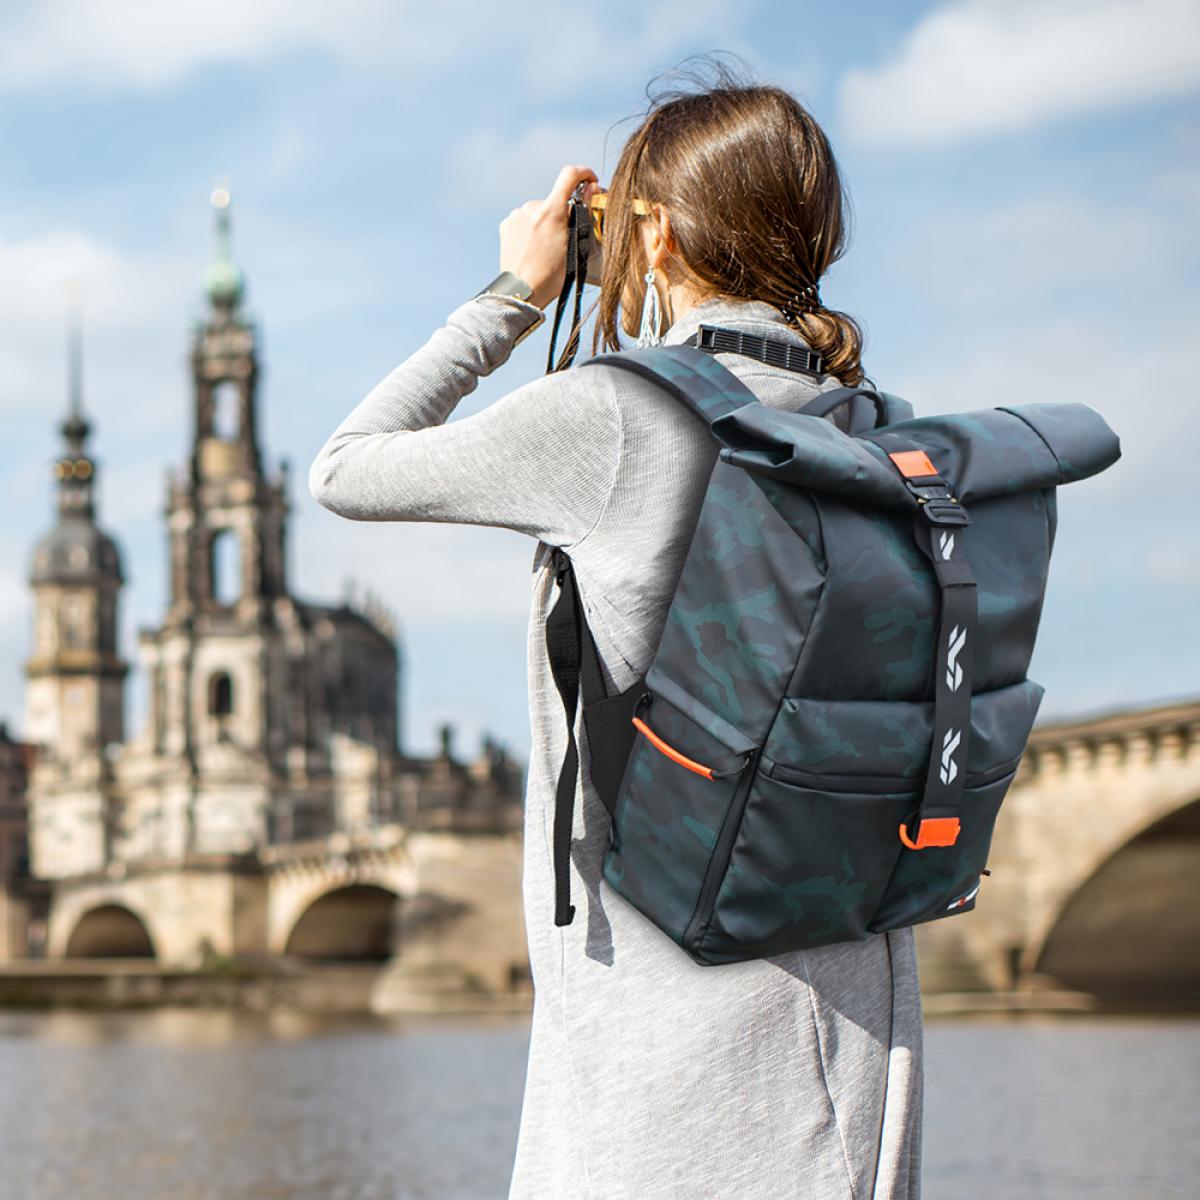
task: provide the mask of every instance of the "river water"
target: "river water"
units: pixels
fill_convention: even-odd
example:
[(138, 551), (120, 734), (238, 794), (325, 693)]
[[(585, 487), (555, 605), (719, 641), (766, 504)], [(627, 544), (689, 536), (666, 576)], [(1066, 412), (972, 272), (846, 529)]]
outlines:
[[(0, 1199), (9, 1200), (504, 1200), (514, 1151), (528, 1042), (527, 1019), (342, 1019), (174, 1010), (120, 1014), (0, 1014)], [(923, 1200), (1193, 1200), (1200, 1195), (1200, 1019), (1194, 1018), (1072, 1018), (927, 1022)]]

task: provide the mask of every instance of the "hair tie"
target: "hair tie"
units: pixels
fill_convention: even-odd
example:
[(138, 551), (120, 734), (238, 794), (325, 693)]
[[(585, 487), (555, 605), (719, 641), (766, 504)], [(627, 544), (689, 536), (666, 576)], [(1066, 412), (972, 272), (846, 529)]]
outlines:
[(787, 321), (794, 322), (799, 312), (821, 309), (822, 305), (817, 282), (808, 285), (795, 294), (786, 302), (778, 307)]

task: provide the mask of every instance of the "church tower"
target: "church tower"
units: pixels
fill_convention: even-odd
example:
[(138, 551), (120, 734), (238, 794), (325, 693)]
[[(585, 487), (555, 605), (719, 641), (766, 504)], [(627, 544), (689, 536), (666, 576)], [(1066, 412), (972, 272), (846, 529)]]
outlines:
[(203, 277), (208, 312), (194, 327), (191, 349), (192, 435), (185, 467), (169, 476), (166, 511), (169, 545), (169, 600), (161, 628), (141, 634), (151, 685), (151, 740), (154, 751), (191, 763), (194, 778), (224, 770), (231, 754), (255, 764), (251, 773), (267, 777), (282, 769), (287, 737), (285, 704), (275, 702), (287, 667), (278, 648), (279, 621), (292, 608), (286, 581), (285, 542), (288, 507), (286, 465), (271, 479), (264, 470), (257, 429), (257, 390), (260, 377), (257, 328), (243, 311), (244, 280), (230, 253), (230, 193), (220, 187), (212, 193), (216, 227), (216, 252)]
[(260, 364), (258, 330), (243, 308), (245, 284), (230, 251), (230, 194), (220, 187), (212, 195), (216, 226), (216, 254), (204, 274), (205, 315), (194, 327), (190, 353), (191, 437), (185, 463), (169, 476), (165, 510), (169, 551), (167, 609), (159, 626), (138, 632), (148, 694), (147, 722), (122, 768), (132, 780), (135, 762), (154, 760), (159, 790), (132, 803), (126, 813), (128, 853), (135, 858), (249, 853), (264, 845), (316, 836), (370, 822), (395, 792), (388, 781), (397, 764), (398, 654), (386, 621), (348, 607), (303, 603), (290, 592), (285, 551), (288, 513), (286, 467), (267, 472), (258, 431)]
[(161, 814), (137, 823), (159, 854), (244, 853), (270, 841), (277, 826), (291, 824), (293, 812), (309, 803), (306, 792), (310, 771), (325, 762), (312, 709), (313, 672), (309, 663), (305, 610), (289, 593), (285, 549), (288, 510), (286, 465), (270, 476), (264, 466), (257, 424), (260, 371), (257, 327), (243, 309), (245, 281), (230, 252), (230, 193), (219, 187), (214, 193), (216, 253), (204, 274), (205, 316), (194, 325), (190, 356), (192, 433), (184, 466), (169, 475), (165, 510), (169, 550), (168, 604), (160, 627), (141, 630), (139, 638), (149, 691), (148, 720), (140, 747), (168, 764), (175, 784), (162, 795)]
[(117, 546), (96, 524), (95, 492), (96, 464), (88, 449), (90, 426), (82, 411), (82, 362), (80, 322), (78, 309), (72, 311), (68, 340), (69, 412), (61, 427), (63, 445), (54, 469), (57, 485), (57, 523), (34, 547), (31, 576), (34, 614), (33, 652), (26, 664), (26, 740), (40, 745), (40, 754), (57, 760), (65, 767), (80, 768), (123, 740), (123, 683), (128, 667), (118, 656), (118, 601), (124, 580)]
[(216, 212), (216, 255), (203, 276), (210, 314), (195, 327), (191, 358), (194, 417), (192, 442), (186, 474), (172, 483), (168, 508), (171, 545), (171, 589), (167, 624), (197, 620), (250, 627), (269, 621), (272, 600), (285, 594), (286, 470), (274, 482), (265, 478), (257, 433), (258, 339), (256, 327), (240, 310), (245, 287), (241, 273), (231, 259), (229, 193), (218, 188), (211, 198)]

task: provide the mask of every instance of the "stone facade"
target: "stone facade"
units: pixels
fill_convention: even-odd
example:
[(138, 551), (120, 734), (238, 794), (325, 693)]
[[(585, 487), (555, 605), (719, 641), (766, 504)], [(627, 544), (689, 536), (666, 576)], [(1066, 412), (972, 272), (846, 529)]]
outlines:
[(27, 955), (35, 934), (45, 926), (39, 920), (44, 914), (37, 888), (29, 888), (29, 852), (28, 841), (27, 782), (33, 759), (34, 746), (12, 738), (5, 722), (0, 722), (0, 963)]

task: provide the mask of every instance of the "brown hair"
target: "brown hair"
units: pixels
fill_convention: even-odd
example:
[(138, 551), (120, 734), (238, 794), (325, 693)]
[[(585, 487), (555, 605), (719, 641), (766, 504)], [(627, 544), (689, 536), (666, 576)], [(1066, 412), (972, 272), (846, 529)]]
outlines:
[(817, 305), (804, 312), (804, 290), (815, 288), (825, 271), (845, 252), (847, 236), (844, 208), (849, 203), (828, 138), (813, 117), (792, 94), (776, 86), (745, 83), (719, 63), (716, 81), (696, 92), (676, 87), (655, 97), (648, 86), (649, 107), (636, 131), (628, 138), (612, 176), (605, 220), (601, 284), (592, 349), (619, 350), (618, 312), (626, 333), (644, 301), (647, 261), (632, 196), (666, 207), (677, 252), (670, 260), (671, 283), (684, 282), (699, 296), (756, 299), (778, 307), (811, 348), (823, 354), (828, 370), (848, 387), (862, 382), (862, 331), (852, 316)]

